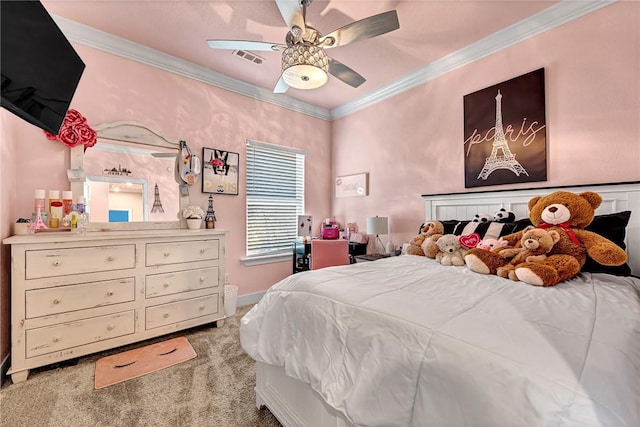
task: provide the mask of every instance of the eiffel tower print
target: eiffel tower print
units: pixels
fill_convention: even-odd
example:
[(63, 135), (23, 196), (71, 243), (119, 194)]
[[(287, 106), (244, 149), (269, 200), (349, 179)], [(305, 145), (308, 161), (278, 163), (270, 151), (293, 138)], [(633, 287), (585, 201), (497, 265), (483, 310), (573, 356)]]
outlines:
[[(522, 165), (515, 159), (515, 155), (511, 152), (505, 137), (502, 121), (501, 104), (502, 96), (499, 89), (496, 98), (496, 119), (494, 140), (492, 144), (492, 151), (490, 157), (486, 158), (484, 166), (477, 178), (486, 180), (491, 173), (497, 170), (502, 169), (510, 170), (518, 176), (522, 174), (529, 175)], [(500, 149), (501, 155), (498, 154)]]
[(152, 208), (151, 213), (164, 213), (164, 209), (163, 209), (159, 194), (159, 189), (157, 183), (155, 185), (155, 196), (154, 203)]

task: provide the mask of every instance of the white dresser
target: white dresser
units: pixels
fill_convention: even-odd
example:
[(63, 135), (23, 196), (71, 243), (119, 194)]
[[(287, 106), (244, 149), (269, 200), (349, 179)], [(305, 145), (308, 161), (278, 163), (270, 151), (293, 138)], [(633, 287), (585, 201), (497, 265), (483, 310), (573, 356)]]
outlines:
[(225, 230), (167, 230), (89, 232), (86, 236), (74, 233), (42, 233), (6, 238), (3, 243), (11, 245), (12, 262), (11, 341), (11, 376), (14, 383), (26, 380), (30, 369), (215, 321), (221, 326), (224, 318), (223, 301)]

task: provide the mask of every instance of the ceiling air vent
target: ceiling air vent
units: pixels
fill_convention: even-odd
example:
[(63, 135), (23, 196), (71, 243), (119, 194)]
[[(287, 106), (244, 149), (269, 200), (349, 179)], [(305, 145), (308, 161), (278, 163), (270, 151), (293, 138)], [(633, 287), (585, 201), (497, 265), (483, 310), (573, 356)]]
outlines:
[(261, 64), (264, 60), (264, 58), (258, 56), (248, 51), (240, 50), (235, 50), (234, 49), (233, 54), (238, 56), (242, 58), (257, 64)]

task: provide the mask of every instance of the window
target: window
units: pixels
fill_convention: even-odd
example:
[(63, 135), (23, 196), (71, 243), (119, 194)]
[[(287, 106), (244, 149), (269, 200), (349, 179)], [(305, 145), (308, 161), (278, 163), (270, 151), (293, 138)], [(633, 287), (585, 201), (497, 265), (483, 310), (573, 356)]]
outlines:
[(246, 217), (247, 225), (246, 240), (247, 256), (270, 255), (290, 252), (297, 235), (297, 216), (304, 214), (304, 151), (253, 141), (247, 141), (246, 170), (247, 177), (246, 192)]

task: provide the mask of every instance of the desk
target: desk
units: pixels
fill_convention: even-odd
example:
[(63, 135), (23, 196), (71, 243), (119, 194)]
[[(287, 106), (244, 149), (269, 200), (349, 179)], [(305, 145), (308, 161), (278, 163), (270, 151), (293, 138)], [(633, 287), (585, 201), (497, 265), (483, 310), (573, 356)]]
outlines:
[[(302, 242), (296, 241), (293, 245), (293, 274), (303, 271), (309, 270), (310, 268), (311, 242)], [(367, 244), (354, 243), (350, 242), (349, 245), (350, 263), (356, 263), (355, 257), (357, 256), (366, 254)]]

